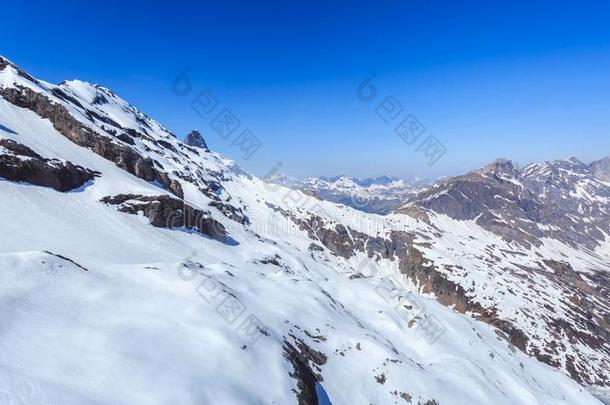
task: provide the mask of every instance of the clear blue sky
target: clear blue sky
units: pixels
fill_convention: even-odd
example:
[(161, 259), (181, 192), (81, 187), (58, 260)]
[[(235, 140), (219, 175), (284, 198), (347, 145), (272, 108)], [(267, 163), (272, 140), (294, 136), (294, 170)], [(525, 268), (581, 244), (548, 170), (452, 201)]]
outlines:
[[(0, 52), (39, 78), (54, 82), (76, 78), (105, 85), (180, 135), (199, 127), (212, 148), (238, 161), (245, 168), (261, 176), (278, 161), (283, 161), (282, 171), (293, 176), (348, 174), (360, 176), (388, 175), (429, 177), (458, 173), (502, 156), (521, 162), (577, 156), (586, 162), (610, 154), (610, 6), (608, 2), (470, 2), (466, 4), (426, 0), (386, 2), (196, 2), (60, 2), (14, 1), (3, 3), (0, 30)], [(207, 88), (264, 143), (252, 158), (244, 162), (238, 149), (212, 132), (207, 121), (199, 117), (189, 106), (189, 96), (179, 97), (171, 92), (172, 80), (187, 66), (191, 67), (190, 77), (195, 90)], [(424, 155), (402, 141), (376, 114), (374, 103), (391, 94), (447, 147), (447, 152), (433, 167), (428, 166)], [(367, 104), (356, 98), (356, 86), (373, 72), (380, 99)]]

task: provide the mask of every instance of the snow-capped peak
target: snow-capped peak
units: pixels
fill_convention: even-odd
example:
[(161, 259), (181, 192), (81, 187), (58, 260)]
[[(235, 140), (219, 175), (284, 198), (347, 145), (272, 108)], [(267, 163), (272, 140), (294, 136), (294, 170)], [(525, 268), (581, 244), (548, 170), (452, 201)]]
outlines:
[[(555, 184), (538, 191), (538, 181), (513, 172), (505, 163), (496, 163), (495, 176), (472, 173), (443, 181), (417, 194), (408, 210), (383, 216), (370, 214), (263, 181), (236, 168), (233, 162), (211, 151), (187, 145), (109, 90), (76, 80), (55, 86), (33, 78), (15, 66), (0, 63), (0, 280), (0, 303), (7, 328), (0, 333), (0, 398), (9, 403), (138, 403), (316, 404), (322, 391), (334, 405), (413, 403), (428, 404), (598, 404), (581, 384), (609, 385), (610, 354), (607, 317), (609, 305), (607, 205), (596, 180), (577, 182), (584, 188), (561, 191), (569, 205), (553, 206), (556, 195), (538, 196), (536, 192), (553, 192)], [(344, 179), (310, 181), (343, 192), (355, 190), (382, 201), (393, 182)]]

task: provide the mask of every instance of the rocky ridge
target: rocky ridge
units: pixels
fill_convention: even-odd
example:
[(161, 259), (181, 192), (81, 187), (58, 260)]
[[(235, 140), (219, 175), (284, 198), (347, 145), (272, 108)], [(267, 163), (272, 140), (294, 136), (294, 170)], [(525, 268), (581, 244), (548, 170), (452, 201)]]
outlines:
[[(577, 384), (533, 360), (531, 356), (556, 368), (579, 383), (609, 386), (609, 253), (604, 220), (607, 189), (590, 175), (590, 169), (574, 160), (537, 165), (521, 169), (504, 160), (466, 175), (446, 180), (418, 193), (407, 205), (385, 216), (371, 215), (256, 179), (216, 153), (178, 141), (173, 134), (104, 87), (76, 81), (53, 85), (35, 79), (5, 59), (0, 59), (0, 124), (15, 131), (2, 133), (4, 155), (45, 159), (54, 151), (66, 148), (75, 164), (99, 177), (80, 195), (48, 194), (0, 181), (4, 193), (12, 198), (1, 202), (8, 216), (39, 194), (45, 197), (44, 216), (34, 212), (21, 220), (23, 229), (45, 229), (44, 250), (61, 256), (40, 253), (0, 254), (2, 268), (16, 269), (19, 279), (58, 272), (56, 260), (85, 267), (87, 272), (103, 282), (134, 273), (140, 276), (128, 278), (131, 295), (143, 289), (146, 305), (132, 308), (131, 320), (154, 318), (154, 329), (136, 329), (141, 343), (163, 335), (163, 319), (171, 319), (172, 336), (190, 336), (181, 365), (201, 353), (212, 353), (198, 368), (221, 358), (224, 367), (212, 367), (215, 380), (233, 382), (234, 389), (218, 395), (240, 395), (251, 400), (288, 399), (305, 404), (317, 403), (316, 387), (321, 384), (335, 403), (451, 403), (458, 397), (465, 403), (484, 403), (489, 397), (498, 403), (530, 402), (595, 403)], [(252, 329), (260, 344), (239, 338), (240, 324), (221, 320), (222, 311), (206, 311), (201, 298), (210, 282), (217, 293), (244, 303), (244, 308), (265, 323)], [(106, 256), (115, 250), (88, 241), (119, 240), (121, 250), (138, 252), (108, 278)], [(94, 233), (61, 220), (65, 210), (76, 210), (83, 204), (99, 219)], [(125, 312), (126, 305), (92, 307), (96, 300), (81, 300), (80, 287), (66, 289), (75, 299), (62, 302), (61, 308), (74, 308), (79, 301), (93, 313), (105, 313), (97, 322), (102, 325), (116, 306)], [(171, 279), (176, 270), (203, 281), (193, 301), (173, 296), (186, 289)], [(32, 235), (17, 229), (4, 244), (30, 248)], [(432, 351), (422, 333), (435, 320), (442, 320)], [(56, 286), (48, 280), (10, 302), (20, 302)], [(267, 384), (250, 385), (261, 373), (276, 382), (277, 390), (267, 391)], [(120, 330), (97, 328), (106, 339), (129, 335)], [(166, 317), (156, 315), (175, 301), (179, 310)], [(265, 371), (247, 365), (264, 355), (267, 363)], [(45, 128), (41, 141), (22, 128)], [(68, 246), (60, 243), (67, 233), (79, 235)], [(241, 370), (237, 374), (229, 363), (239, 357)], [(0, 341), (12, 348), (25, 339)], [(107, 178), (125, 178), (120, 184), (105, 184)], [(109, 223), (112, 238), (99, 239)], [(63, 360), (68, 368), (75, 357), (73, 351)], [(53, 311), (55, 306), (39, 305), (37, 311)], [(102, 346), (104, 355), (117, 356), (117, 352)], [(571, 226), (563, 235), (553, 227)], [(14, 116), (33, 120), (28, 127)], [(198, 379), (211, 393), (217, 388)], [(90, 155), (101, 157), (112, 165), (104, 165)], [(170, 261), (174, 249), (183, 257)], [(477, 388), (463, 392), (464, 383)], [(191, 375), (208, 375), (204, 368)], [(143, 267), (133, 264), (145, 256)], [(484, 392), (483, 400), (471, 392)], [(347, 388), (344, 381), (358, 382)], [(38, 391), (52, 392), (48, 385)], [(141, 352), (152, 357), (157, 351)], [(172, 248), (159, 253), (160, 246)], [(96, 398), (88, 391), (83, 397)]]

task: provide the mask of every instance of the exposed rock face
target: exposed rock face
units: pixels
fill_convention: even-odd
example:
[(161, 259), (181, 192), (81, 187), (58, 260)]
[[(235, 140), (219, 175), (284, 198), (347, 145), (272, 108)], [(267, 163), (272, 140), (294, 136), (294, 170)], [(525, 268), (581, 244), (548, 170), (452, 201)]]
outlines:
[(211, 218), (209, 212), (196, 209), (180, 200), (171, 197), (166, 195), (154, 196), (146, 196), (129, 194), (105, 197), (101, 201), (110, 205), (117, 205), (119, 211), (131, 214), (136, 214), (141, 211), (150, 221), (151, 225), (162, 228), (180, 228), (193, 229), (218, 241), (225, 242), (227, 238), (227, 233), (225, 227), (219, 222)]
[(567, 243), (579, 245), (594, 250), (604, 238), (604, 233), (610, 233), (610, 214), (608, 207), (610, 200), (610, 187), (597, 179), (585, 164), (574, 158), (564, 161), (547, 162), (540, 164), (533, 164), (524, 168), (522, 172), (523, 181), (535, 196), (540, 205), (537, 221), (545, 236), (549, 236)]
[(329, 227), (325, 225), (325, 220), (319, 216), (313, 215), (307, 219), (299, 219), (290, 213), (279, 208), (271, 205), (271, 207), (293, 221), (297, 225), (303, 230), (308, 233), (309, 237), (320, 242), (335, 255), (348, 259), (354, 256), (356, 252), (364, 252), (371, 258), (375, 256), (385, 258), (391, 258), (396, 248), (392, 241), (379, 237), (372, 237), (341, 224), (337, 224), (333, 227)]
[[(313, 349), (300, 339), (296, 338), (294, 335), (290, 335), (290, 339), (284, 339), (284, 356), (292, 365), (294, 370), (290, 375), (297, 380), (297, 385), (298, 391), (295, 391), (299, 405), (318, 405), (318, 399), (316, 391), (316, 383), (323, 380), (319, 372), (321, 367), (327, 362), (327, 356), (323, 353), (317, 351)], [(289, 340), (293, 340), (295, 344), (290, 343)], [(316, 372), (311, 368), (316, 368)]]
[(610, 156), (605, 158), (594, 162), (589, 165), (589, 170), (599, 179), (605, 182), (610, 182)]
[[(467, 313), (495, 327), (498, 335), (511, 343), (520, 350), (554, 367), (561, 368), (574, 379), (582, 383), (608, 385), (610, 381), (604, 370), (608, 362), (593, 366), (589, 365), (588, 350), (592, 350), (610, 359), (610, 316), (608, 316), (610, 284), (610, 278), (603, 272), (594, 272), (585, 276), (573, 270), (569, 264), (541, 257), (536, 267), (523, 268), (519, 273), (506, 269), (495, 269), (500, 263), (492, 252), (485, 260), (490, 267), (489, 273), (507, 273), (499, 276), (508, 282), (507, 291), (512, 295), (523, 294), (522, 298), (527, 300), (532, 288), (537, 294), (546, 290), (556, 291), (561, 297), (561, 307), (572, 321), (566, 321), (564, 315), (552, 311), (526, 316), (541, 324), (548, 337), (543, 341), (524, 324), (499, 313), (494, 305), (485, 304), (475, 287), (461, 284), (458, 278), (453, 280), (452, 273), (468, 271), (458, 265), (442, 266), (426, 257), (425, 250), (430, 248), (434, 240), (403, 231), (392, 231), (386, 236), (373, 236), (360, 232), (343, 224), (331, 224), (320, 216), (313, 214), (307, 219), (303, 219), (282, 208), (270, 205), (308, 233), (311, 239), (318, 241), (335, 255), (348, 259), (361, 251), (374, 261), (382, 259), (397, 261), (400, 272), (414, 283), (421, 292), (433, 294), (440, 303), (449, 306), (462, 313)], [(588, 348), (582, 351), (571, 352), (570, 344)], [(501, 161), (502, 169), (505, 175), (511, 172), (510, 166)], [(366, 277), (361, 273), (354, 273), (349, 279)], [(569, 361), (564, 364), (559, 359), (569, 354)], [(509, 256), (513, 254), (526, 255), (519, 252), (503, 252)], [(518, 289), (522, 283), (530, 287), (523, 290)], [(426, 212), (421, 207), (414, 206), (421, 214)], [(308, 250), (315, 251), (321, 249), (315, 245)], [(429, 225), (430, 218), (426, 215), (428, 221), (421, 221)], [(374, 265), (367, 272), (375, 272)]]
[[(582, 383), (608, 385), (610, 381), (604, 369), (610, 368), (610, 324), (607, 317), (610, 304), (607, 293), (610, 287), (605, 272), (590, 267), (586, 272), (576, 272), (569, 263), (545, 258), (542, 254), (533, 252), (533, 248), (542, 244), (544, 238), (554, 239), (578, 249), (593, 250), (603, 242), (610, 229), (610, 188), (598, 179), (590, 167), (572, 157), (568, 160), (535, 164), (519, 169), (509, 161), (501, 160), (465, 175), (447, 179), (414, 197), (401, 211), (411, 215), (414, 208), (429, 210), (459, 220), (469, 220), (508, 241), (521, 245), (519, 251), (493, 252), (493, 246), (487, 246), (487, 253), (478, 256), (489, 263), (488, 273), (497, 290), (507, 286), (502, 293), (516, 296), (526, 301), (545, 291), (556, 291), (560, 301), (551, 306), (540, 300), (541, 310), (535, 315), (517, 310), (508, 318), (497, 311), (495, 306), (503, 302), (482, 304), (480, 285), (461, 285), (460, 278), (466, 276), (472, 271), (455, 264), (439, 267), (438, 263), (431, 265), (418, 259), (419, 255), (411, 255), (414, 266), (401, 265), (401, 269), (427, 291), (434, 293), (440, 302), (451, 305), (457, 310), (473, 312), (476, 317), (496, 327), (501, 335), (521, 350), (552, 366), (561, 368), (574, 379)], [(521, 255), (531, 258), (531, 262), (517, 270), (502, 269), (498, 253), (509, 259)], [(531, 331), (531, 324), (543, 329), (547, 337), (542, 341), (537, 333)], [(588, 350), (600, 354), (593, 365)], [(571, 347), (588, 348), (572, 352)]]
[(409, 200), (406, 206), (396, 212), (402, 212), (418, 206), (460, 220), (474, 220), (477, 224), (509, 241), (513, 241), (525, 245), (539, 245), (542, 237), (556, 238), (567, 244), (577, 244), (593, 250), (604, 238), (603, 233), (610, 234), (610, 213), (607, 209), (610, 199), (610, 187), (598, 180), (586, 165), (573, 158), (566, 161), (556, 161), (530, 165), (520, 170), (511, 161), (499, 160), (483, 168), (464, 175), (443, 180)]
[(373, 237), (342, 225), (336, 225), (334, 229), (323, 226), (323, 220), (319, 217), (302, 225), (303, 229), (307, 229), (312, 237), (317, 238), (324, 246), (337, 255), (346, 258), (350, 258), (357, 252), (366, 253), (368, 257), (376, 260), (381, 259), (398, 260), (400, 272), (410, 279), (425, 293), (430, 293), (436, 295), (438, 301), (445, 305), (450, 306), (461, 312), (467, 311), (485, 313), (484, 308), (472, 301), (463, 287), (447, 279), (445, 275), (437, 270), (433, 262), (425, 257), (421, 250), (415, 246), (415, 235), (402, 231), (390, 231), (389, 238)]
[(409, 205), (410, 206), (402, 207), (396, 211), (416, 219), (425, 223), (430, 224), (430, 218), (426, 210), (421, 208), (417, 206)]
[(24, 182), (40, 186), (49, 187), (61, 192), (65, 192), (79, 188), (89, 181), (93, 180), (99, 173), (75, 165), (68, 161), (64, 162), (53, 159), (45, 159), (27, 147), (12, 140), (8, 139), (0, 139), (0, 177), (4, 178), (11, 181)]
[(185, 143), (190, 146), (203, 149), (207, 151), (209, 151), (209, 149), (203, 137), (199, 131), (197, 130), (192, 130), (185, 138)]
[[(480, 225), (489, 230), (500, 234), (508, 240), (518, 241), (528, 244), (536, 244), (542, 233), (532, 222), (537, 219), (539, 206), (531, 192), (523, 188), (515, 181), (517, 170), (512, 163), (504, 160), (499, 160), (480, 170), (461, 176), (448, 179), (420, 193), (411, 199), (406, 206), (396, 212), (412, 211), (414, 206), (431, 210), (435, 212), (445, 214), (455, 219), (464, 220), (475, 220)], [(518, 221), (518, 226), (504, 222), (502, 218), (505, 214)]]
[(318, 405), (318, 401), (316, 391), (316, 380), (315, 376), (307, 364), (306, 360), (303, 360), (299, 353), (292, 345), (286, 344), (284, 348), (284, 357), (292, 364), (294, 371), (289, 375), (297, 380), (297, 387), (298, 391), (294, 390), (298, 401), (298, 405)]
[[(6, 77), (5, 84), (0, 86), (0, 97), (19, 107), (29, 109), (43, 118), (49, 119), (56, 130), (73, 142), (113, 162), (119, 167), (136, 176), (165, 188), (178, 197), (184, 198), (182, 182), (190, 183), (210, 200), (207, 204), (229, 218), (242, 224), (248, 224), (249, 220), (243, 211), (244, 207), (227, 201), (232, 197), (223, 191), (222, 183), (232, 180), (223, 173), (203, 167), (193, 157), (208, 153), (207, 149), (190, 146), (177, 140), (174, 134), (105, 87), (76, 80), (63, 82), (56, 86), (40, 82), (9, 61), (0, 57), (0, 73)], [(83, 116), (89, 121), (82, 121)]]
[[(119, 104), (113, 92), (98, 86), (66, 83), (39, 95), (10, 95), (9, 99), (27, 105), (47, 116), (65, 137), (115, 162), (118, 166), (139, 177), (171, 189), (170, 177), (179, 179), (201, 201), (220, 219), (219, 213), (243, 225), (247, 232), (253, 205), (268, 215), (264, 205), (282, 213), (303, 231), (302, 237), (312, 261), (336, 263), (350, 280), (376, 277), (356, 271), (353, 258), (365, 256), (372, 260), (364, 262), (396, 269), (422, 292), (433, 294), (440, 303), (493, 325), (497, 334), (524, 352), (564, 371), (577, 381), (610, 386), (608, 375), (610, 352), (610, 275), (594, 268), (571, 266), (569, 255), (533, 248), (542, 244), (541, 237), (561, 239), (573, 245), (594, 246), (600, 241), (608, 206), (603, 185), (591, 176), (592, 170), (576, 160), (529, 166), (521, 171), (509, 161), (502, 160), (472, 173), (444, 181), (437, 187), (424, 192), (399, 212), (410, 216), (407, 227), (393, 227), (393, 218), (374, 217), (384, 225), (373, 228), (361, 225), (372, 218), (341, 206), (341, 215), (314, 214), (285, 205), (276, 206), (256, 187), (241, 194), (229, 183), (236, 180), (246, 188), (248, 175), (206, 153), (203, 147), (187, 145), (165, 135), (155, 123), (124, 104)], [(101, 200), (125, 213), (145, 215), (155, 227), (195, 231), (226, 242), (227, 234), (223, 225), (209, 217), (210, 212), (196, 208), (168, 195), (118, 194), (121, 190)], [(319, 331), (315, 336), (305, 330), (284, 334), (284, 356), (293, 365), (291, 375), (297, 380), (295, 392), (301, 404), (316, 404), (316, 382), (321, 381), (327, 354), (334, 363), (329, 346), (316, 345), (326, 339)], [(265, 255), (259, 260), (249, 261), (298, 278), (298, 271), (286, 259), (297, 250), (289, 249), (287, 256)], [(44, 159), (22, 145), (7, 143), (2, 151), (12, 165)], [(379, 370), (370, 376), (385, 388), (392, 383), (391, 373)], [(273, 233), (264, 230), (255, 236), (278, 247), (282, 244)], [(102, 108), (109, 105), (130, 113), (127, 119), (104, 113)], [(474, 223), (517, 244), (509, 245), (479, 228)], [(434, 211), (462, 220), (473, 221), (466, 225), (437, 216)], [(339, 309), (343, 304), (324, 291), (330, 305)], [(595, 263), (595, 253), (580, 250), (588, 263)], [(462, 239), (443, 238), (457, 229)], [(80, 87), (92, 97), (84, 99), (77, 94)], [(506, 301), (514, 312), (504, 312), (500, 305)], [(236, 265), (225, 271), (237, 279)], [(528, 261), (514, 264), (521, 255)], [(404, 401), (411, 402), (411, 395), (404, 393)], [(252, 190), (258, 192), (255, 199), (249, 199)], [(68, 116), (53, 106), (63, 106)], [(316, 287), (309, 278), (308, 290)], [(81, 112), (89, 121), (79, 121)]]
[(354, 256), (358, 252), (364, 253), (370, 258), (376, 260), (382, 259), (399, 260), (399, 271), (410, 279), (426, 293), (433, 293), (441, 303), (450, 306), (461, 312), (470, 311), (484, 313), (484, 308), (472, 301), (464, 288), (453, 282), (449, 281), (445, 275), (437, 270), (433, 261), (426, 258), (422, 252), (415, 244), (415, 235), (404, 231), (390, 231), (388, 239), (380, 236), (374, 237), (340, 224), (330, 227), (326, 226), (324, 219), (315, 215), (306, 220), (299, 219), (287, 212), (276, 207), (277, 210), (289, 218), (307, 232), (311, 238), (319, 240), (325, 247), (338, 256), (348, 259)]
[(165, 173), (157, 170), (154, 166), (152, 159), (143, 157), (127, 145), (119, 144), (87, 127), (73, 117), (64, 106), (54, 103), (43, 94), (35, 92), (25, 87), (0, 88), (0, 96), (17, 106), (29, 109), (43, 118), (49, 119), (57, 131), (76, 144), (90, 149), (97, 154), (113, 162), (125, 170), (147, 181), (157, 181), (173, 193), (182, 199), (183, 193), (180, 183), (172, 179)]

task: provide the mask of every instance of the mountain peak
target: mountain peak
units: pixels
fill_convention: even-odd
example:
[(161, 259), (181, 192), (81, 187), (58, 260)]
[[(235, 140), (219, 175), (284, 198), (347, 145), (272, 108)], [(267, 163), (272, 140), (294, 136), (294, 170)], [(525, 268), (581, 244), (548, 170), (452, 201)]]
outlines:
[(523, 175), (528, 178), (535, 177), (540, 177), (559, 176), (561, 171), (565, 173), (571, 173), (583, 175), (588, 171), (588, 166), (575, 157), (571, 157), (564, 160), (557, 160), (545, 161), (538, 163), (534, 163), (530, 164), (523, 169)]
[(4, 66), (9, 65), (13, 67), (18, 69), (18, 66), (10, 60), (4, 56), (0, 54), (0, 71)]
[(610, 182), (610, 157), (606, 157), (599, 160), (593, 162), (588, 166), (590, 170), (596, 178), (605, 182)]
[(500, 158), (482, 168), (475, 171), (476, 172), (483, 175), (494, 175), (502, 177), (517, 177), (519, 172), (517, 165), (513, 161), (506, 159)]
[(192, 131), (187, 134), (184, 140), (184, 141), (187, 145), (203, 149), (207, 151), (209, 151), (209, 149), (203, 137), (199, 131), (195, 129), (192, 130)]
[[(19, 374), (0, 373), (3, 396), (29, 402), (138, 402), (144, 389), (158, 403), (197, 402), (221, 395), (230, 403), (316, 403), (317, 386), (333, 395), (333, 402), (395, 403), (398, 399), (433, 404), (461, 403), (506, 405), (532, 398), (530, 403), (591, 403), (577, 382), (609, 386), (610, 353), (607, 326), (609, 253), (602, 244), (610, 232), (607, 210), (610, 186), (581, 175), (565, 161), (544, 163), (552, 178), (526, 178), (513, 162), (500, 159), (477, 172), (444, 180), (444, 186), (423, 189), (408, 180), (343, 178), (334, 182), (311, 179), (315, 187), (301, 188), (303, 193), (377, 214), (391, 212), (417, 192), (421, 197), (396, 215), (373, 215), (268, 186), (218, 154), (202, 153), (186, 144), (208, 149), (201, 133), (193, 129), (182, 143), (160, 124), (105, 88), (82, 81), (69, 81), (58, 86), (27, 79), (24, 72), (2, 59), (0, 74), (0, 178), (1, 212), (8, 232), (0, 233), (0, 285), (0, 302), (11, 302), (7, 319), (21, 327), (13, 340), (0, 333), (0, 363), (6, 364), (38, 344), (39, 319), (46, 319), (42, 333), (56, 335), (63, 330), (70, 344), (35, 363), (18, 364)], [(167, 376), (133, 391), (125, 374), (151, 375), (169, 358), (163, 344), (181, 345), (183, 341), (195, 343), (168, 353), (176, 365)], [(62, 370), (77, 367), (87, 381), (105, 380), (116, 390), (80, 392), (82, 386)], [(121, 347), (144, 341), (149, 343), (126, 363)], [(100, 341), (123, 344), (93, 344), (70, 336), (91, 334), (91, 317)], [(265, 369), (239, 366), (262, 356), (269, 360)], [(41, 368), (53, 374), (57, 385), (39, 377)], [(433, 350), (439, 362), (417, 362)], [(563, 376), (526, 355), (531, 355), (569, 375)], [(46, 301), (52, 296), (57, 305), (30, 305)], [(127, 322), (133, 331), (132, 340), (124, 333)], [(140, 322), (156, 313), (159, 322)], [(88, 299), (92, 293), (114, 300)], [(193, 375), (202, 382), (194, 389)], [(273, 172), (269, 177), (290, 180)]]
[[(40, 84), (39, 81), (34, 78), (22, 69), (17, 65), (5, 57), (0, 54), (0, 73), (4, 77), (0, 78), (0, 83), (4, 86), (12, 86), (15, 82), (20, 82), (20, 84), (24, 84), (29, 82), (37, 84)], [(13, 69), (7, 69), (7, 67), (11, 67)]]
[(566, 161), (574, 165), (579, 166), (583, 166), (584, 164), (582, 161), (577, 158), (573, 156), (570, 156)]

